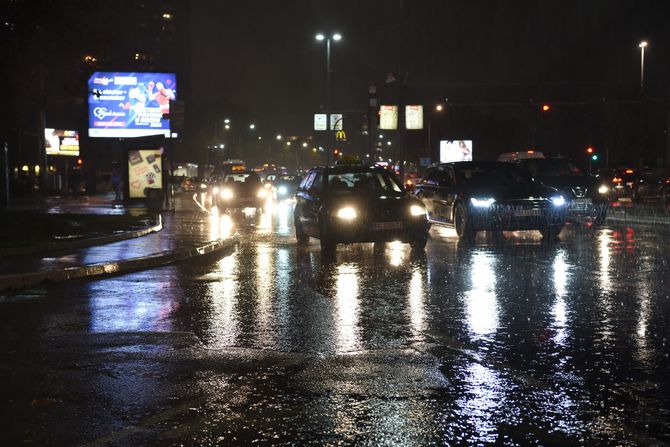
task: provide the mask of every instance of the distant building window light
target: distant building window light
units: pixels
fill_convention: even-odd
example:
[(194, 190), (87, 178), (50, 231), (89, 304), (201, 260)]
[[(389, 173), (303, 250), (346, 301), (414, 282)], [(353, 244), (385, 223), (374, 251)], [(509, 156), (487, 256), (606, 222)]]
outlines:
[(143, 61), (148, 59), (148, 58), (147, 54), (143, 53), (135, 53), (134, 58), (136, 60), (143, 60)]

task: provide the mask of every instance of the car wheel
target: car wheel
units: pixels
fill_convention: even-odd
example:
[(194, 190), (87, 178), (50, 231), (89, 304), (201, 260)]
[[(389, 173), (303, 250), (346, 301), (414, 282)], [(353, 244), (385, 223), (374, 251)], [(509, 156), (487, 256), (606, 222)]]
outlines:
[(556, 240), (562, 229), (562, 225), (550, 225), (550, 224), (540, 229), (540, 232), (545, 240), (551, 241)]
[(319, 235), (321, 250), (323, 251), (330, 252), (335, 251), (336, 247), (336, 243), (328, 233), (327, 229), (324, 223), (320, 221), (319, 228)]
[(461, 238), (470, 239), (474, 239), (477, 232), (477, 230), (473, 228), (471, 223), (466, 209), (464, 205), (460, 202), (456, 204), (454, 212), (454, 224), (457, 235)]
[(309, 236), (305, 233), (301, 223), (300, 223), (298, 218), (297, 215), (294, 215), (294, 224), (296, 236), (297, 241), (299, 245), (306, 245), (309, 241)]
[(428, 238), (428, 232), (426, 232), (418, 236), (412, 241), (410, 243), (411, 248), (415, 250), (422, 250), (425, 248)]

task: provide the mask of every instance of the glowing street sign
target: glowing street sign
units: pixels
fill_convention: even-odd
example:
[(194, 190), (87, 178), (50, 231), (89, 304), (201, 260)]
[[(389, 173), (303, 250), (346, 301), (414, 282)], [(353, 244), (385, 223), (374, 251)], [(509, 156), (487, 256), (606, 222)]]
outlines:
[(419, 105), (409, 105), (405, 107), (405, 115), (406, 129), (411, 130), (419, 130), (423, 129), (423, 106)]
[(385, 130), (396, 130), (398, 123), (398, 106), (394, 105), (381, 105), (380, 108), (380, 129)]
[(325, 114), (314, 114), (314, 130), (317, 131), (323, 131), (327, 130), (327, 115)]

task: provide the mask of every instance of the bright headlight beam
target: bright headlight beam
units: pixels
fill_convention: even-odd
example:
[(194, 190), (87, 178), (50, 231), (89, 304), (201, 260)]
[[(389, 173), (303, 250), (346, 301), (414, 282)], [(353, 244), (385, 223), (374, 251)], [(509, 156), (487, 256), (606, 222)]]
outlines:
[(605, 194), (609, 191), (609, 187), (605, 185), (601, 185), (598, 189), (598, 192), (601, 194)]
[(349, 207), (345, 207), (340, 209), (339, 209), (336, 214), (338, 218), (347, 220), (351, 220), (356, 218), (358, 214), (356, 210), (353, 208)]
[(263, 198), (267, 197), (268, 193), (267, 189), (263, 188), (259, 190), (256, 197)]
[(282, 194), (286, 194), (288, 191), (286, 187), (284, 186), (280, 186), (278, 189), (278, 193), (284, 195)]
[(413, 216), (418, 216), (425, 215), (426, 211), (426, 210), (423, 206), (417, 205), (412, 205), (410, 208), (410, 214)]
[(222, 189), (220, 193), (221, 198), (226, 199), (232, 199), (233, 197), (233, 192), (229, 189)]
[(471, 198), (470, 200), (472, 205), (476, 207), (485, 208), (487, 208), (491, 206), (495, 201), (495, 199), (491, 198)]
[(551, 200), (553, 205), (556, 206), (561, 206), (565, 205), (565, 199), (562, 197), (564, 196), (559, 196), (555, 197), (552, 197)]

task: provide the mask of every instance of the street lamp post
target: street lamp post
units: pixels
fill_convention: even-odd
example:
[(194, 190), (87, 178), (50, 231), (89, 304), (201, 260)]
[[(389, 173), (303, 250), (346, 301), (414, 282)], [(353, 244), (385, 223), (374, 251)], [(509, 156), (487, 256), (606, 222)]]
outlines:
[(645, 50), (648, 45), (648, 41), (641, 41), (638, 46), (641, 50), (640, 71), (640, 93), (642, 97), (644, 94), (644, 60)]
[(319, 32), (315, 37), (317, 41), (326, 41), (326, 97), (325, 110), (327, 118), (327, 140), (326, 147), (328, 154), (328, 159), (330, 160), (332, 156), (331, 152), (332, 148), (332, 131), (330, 123), (330, 107), (331, 85), (331, 39), (336, 42), (342, 40), (342, 35), (338, 33), (335, 33), (331, 36), (327, 36)]

